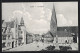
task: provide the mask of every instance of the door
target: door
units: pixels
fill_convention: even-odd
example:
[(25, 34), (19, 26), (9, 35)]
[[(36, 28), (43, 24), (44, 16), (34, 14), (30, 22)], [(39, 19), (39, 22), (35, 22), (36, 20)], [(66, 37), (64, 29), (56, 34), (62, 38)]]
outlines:
[(12, 43), (12, 48), (14, 48), (14, 40)]

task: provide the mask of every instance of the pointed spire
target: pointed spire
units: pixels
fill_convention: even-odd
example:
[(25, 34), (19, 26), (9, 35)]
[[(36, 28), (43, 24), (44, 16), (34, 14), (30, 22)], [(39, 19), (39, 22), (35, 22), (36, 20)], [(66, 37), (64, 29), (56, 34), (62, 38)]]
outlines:
[(53, 5), (52, 14), (51, 18), (50, 29), (51, 32), (53, 36), (56, 36), (57, 30), (57, 22), (55, 9), (54, 4)]
[(24, 26), (22, 25), (24, 25), (24, 21), (22, 16), (21, 19), (20, 25)]
[[(53, 20), (54, 20), (57, 25), (57, 20), (55, 8), (54, 3), (53, 4), (52, 15), (51, 20)], [(53, 18), (54, 18), (55, 19), (53, 19)]]

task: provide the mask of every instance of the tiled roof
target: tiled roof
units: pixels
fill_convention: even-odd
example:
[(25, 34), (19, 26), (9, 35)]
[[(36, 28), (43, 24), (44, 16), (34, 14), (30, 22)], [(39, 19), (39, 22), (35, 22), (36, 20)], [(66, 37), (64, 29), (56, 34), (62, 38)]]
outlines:
[(10, 26), (12, 28), (14, 28), (14, 21), (11, 21)]
[(57, 31), (58, 38), (59, 37), (72, 37), (71, 33), (69, 32), (61, 31)]
[(53, 36), (49, 33), (51, 32), (48, 32), (42, 36), (46, 37), (44, 38), (52, 38)]
[[(69, 32), (61, 31), (57, 31), (58, 38), (59, 37), (72, 37), (71, 33)], [(52, 38), (53, 37), (49, 32), (43, 35), (43, 36), (47, 38), (48, 36), (48, 38)], [(54, 35), (54, 37), (55, 37), (55, 36)]]
[(78, 26), (66, 26), (62, 27), (57, 27), (57, 30), (60, 31), (64, 31), (66, 28), (67, 31), (74, 32), (78, 32)]
[(8, 26), (12, 28), (14, 28), (14, 21), (10, 21), (12, 22), (6, 22), (6, 26), (8, 27)]

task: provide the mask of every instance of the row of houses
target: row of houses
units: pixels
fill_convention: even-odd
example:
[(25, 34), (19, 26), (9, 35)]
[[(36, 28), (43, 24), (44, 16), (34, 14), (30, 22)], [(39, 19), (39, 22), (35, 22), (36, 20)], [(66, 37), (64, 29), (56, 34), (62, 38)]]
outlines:
[(20, 46), (21, 45), (26, 44), (26, 28), (24, 24), (23, 18), (22, 17), (20, 23), (18, 23), (17, 17), (16, 19), (12, 20), (13, 21), (5, 22), (6, 21), (2, 20), (2, 51), (8, 49), (9, 49)]

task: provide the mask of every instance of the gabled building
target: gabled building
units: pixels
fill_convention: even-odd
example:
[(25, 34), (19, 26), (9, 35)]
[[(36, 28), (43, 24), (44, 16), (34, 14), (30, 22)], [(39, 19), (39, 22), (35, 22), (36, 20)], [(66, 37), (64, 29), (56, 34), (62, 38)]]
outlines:
[[(26, 44), (26, 27), (25, 27), (23, 18), (21, 18), (20, 25), (18, 26), (19, 28), (18, 32), (19, 31), (18, 35), (20, 35), (18, 37), (22, 39), (21, 42), (21, 44)], [(20, 42), (20, 39), (19, 40)]]
[[(63, 41), (64, 42), (66, 40), (66, 42), (71, 43), (74, 42), (77, 43), (77, 39), (78, 39), (78, 27), (77, 26), (64, 26), (64, 27), (59, 27), (57, 28), (57, 34), (59, 37), (63, 37), (61, 39), (63, 39), (61, 42)], [(64, 39), (66, 39), (64, 40)]]
[(22, 44), (26, 44), (26, 27), (25, 27), (23, 18), (21, 18), (20, 26), (17, 19), (17, 18), (9, 22), (4, 22), (4, 20), (2, 20), (2, 50), (4, 50), (16, 47), (21, 45)]
[(49, 30), (47, 33), (42, 35), (43, 38), (42, 38), (45, 43), (52, 43), (54, 39), (53, 40), (53, 36), (50, 34)]
[(14, 39), (13, 43), (13, 47), (17, 47), (18, 45), (18, 22), (17, 17), (16, 19), (11, 21), (10, 26), (13, 33), (13, 39)]
[[(69, 44), (73, 43), (73, 37), (70, 32), (64, 31), (57, 31), (58, 39), (58, 43), (65, 44)], [(54, 43), (56, 39), (54, 36)]]
[(2, 51), (8, 49), (12, 48), (12, 46), (13, 38), (12, 40), (13, 34), (11, 30), (10, 23), (11, 22), (7, 22), (3, 21), (2, 26)]

